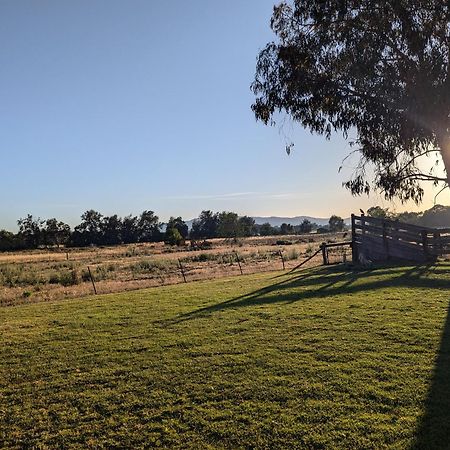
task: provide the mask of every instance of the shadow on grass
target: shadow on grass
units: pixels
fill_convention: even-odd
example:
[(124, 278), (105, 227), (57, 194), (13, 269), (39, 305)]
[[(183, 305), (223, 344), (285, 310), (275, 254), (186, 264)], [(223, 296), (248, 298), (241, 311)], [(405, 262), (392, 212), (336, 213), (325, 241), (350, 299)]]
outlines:
[(449, 282), (446, 276), (450, 271), (450, 265), (439, 266), (437, 274), (442, 274), (445, 278), (430, 277), (438, 268), (433, 264), (426, 264), (417, 266), (392, 266), (367, 270), (347, 270), (342, 266), (328, 266), (317, 269), (310, 269), (300, 274), (286, 275), (284, 279), (252, 292), (198, 309), (178, 316), (168, 321), (170, 323), (175, 323), (206, 316), (219, 311), (259, 305), (279, 303), (291, 303), (303, 300), (336, 296), (341, 295), (356, 294), (364, 291), (382, 289), (393, 287), (448, 289)]
[[(366, 291), (383, 290), (400, 287), (414, 288), (440, 289), (450, 293), (450, 263), (438, 264), (429, 264), (410, 266), (397, 266), (381, 267), (370, 270), (347, 270), (342, 266), (329, 266), (316, 269), (307, 269), (301, 273), (278, 276), (272, 279), (272, 284), (252, 292), (195, 310), (174, 318), (170, 322), (177, 323), (209, 315), (213, 313), (226, 310), (259, 305), (281, 303), (291, 303), (303, 300), (362, 293)], [(414, 444), (411, 450), (434, 449), (450, 449), (450, 307), (449, 307), (442, 335), (440, 347), (436, 360), (431, 384), (425, 406), (425, 412), (417, 429)]]
[(447, 316), (442, 334), (440, 346), (436, 359), (432, 382), (428, 394), (425, 406), (425, 413), (419, 425), (416, 435), (416, 442), (411, 449), (415, 450), (430, 449), (446, 449), (450, 448), (450, 307), (447, 311)]

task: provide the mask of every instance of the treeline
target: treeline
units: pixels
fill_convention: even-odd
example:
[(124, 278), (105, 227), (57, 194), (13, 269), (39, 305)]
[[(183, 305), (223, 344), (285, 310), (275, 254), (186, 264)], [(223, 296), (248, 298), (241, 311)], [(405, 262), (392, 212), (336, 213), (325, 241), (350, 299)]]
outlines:
[(130, 215), (122, 218), (117, 215), (105, 216), (94, 210), (88, 210), (81, 217), (81, 223), (72, 230), (69, 225), (54, 218), (43, 220), (29, 215), (18, 220), (19, 231), (15, 233), (0, 229), (0, 251), (66, 246), (71, 247), (80, 247), (125, 244), (143, 242), (158, 242), (163, 241), (172, 245), (181, 245), (188, 238), (195, 240), (214, 238), (218, 237), (227, 238), (249, 237), (259, 235), (264, 236), (284, 234), (310, 233), (313, 229), (319, 232), (332, 231), (339, 231), (344, 229), (344, 220), (337, 216), (331, 216), (328, 227), (319, 227), (307, 220), (296, 226), (285, 223), (278, 227), (274, 227), (267, 223), (258, 226), (250, 216), (240, 216), (236, 213), (224, 211), (220, 212), (204, 211), (193, 221), (191, 230), (181, 217), (171, 217), (167, 223), (162, 223), (154, 212), (149, 210), (144, 211), (138, 216)]
[(422, 212), (409, 212), (395, 213), (389, 210), (389, 208), (384, 208), (377, 206), (368, 209), (367, 214), (372, 217), (386, 218), (425, 227), (434, 228), (450, 228), (450, 206), (436, 205), (431, 208)]

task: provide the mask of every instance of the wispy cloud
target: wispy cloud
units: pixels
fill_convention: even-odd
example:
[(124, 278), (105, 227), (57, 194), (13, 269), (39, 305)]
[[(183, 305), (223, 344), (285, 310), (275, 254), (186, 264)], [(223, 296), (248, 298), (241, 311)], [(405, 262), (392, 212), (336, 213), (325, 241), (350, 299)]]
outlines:
[(169, 196), (164, 198), (168, 200), (199, 200), (203, 199), (218, 200), (227, 200), (232, 199), (239, 200), (270, 199), (292, 199), (309, 197), (312, 193), (294, 193), (290, 192), (286, 193), (253, 192), (236, 192), (234, 193), (212, 194), (197, 194), (177, 196)]

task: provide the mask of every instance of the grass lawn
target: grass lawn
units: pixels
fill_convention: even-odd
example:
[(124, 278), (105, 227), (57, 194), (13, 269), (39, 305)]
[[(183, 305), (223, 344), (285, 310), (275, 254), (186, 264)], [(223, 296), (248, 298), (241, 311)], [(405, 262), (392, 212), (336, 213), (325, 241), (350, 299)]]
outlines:
[(0, 308), (0, 448), (124, 448), (157, 447), (182, 448), (376, 448), (450, 448), (450, 319), (448, 313), (450, 294), (450, 263), (431, 266), (378, 268), (370, 271), (348, 272), (338, 267), (321, 268), (290, 275), (277, 273), (252, 275), (73, 300)]

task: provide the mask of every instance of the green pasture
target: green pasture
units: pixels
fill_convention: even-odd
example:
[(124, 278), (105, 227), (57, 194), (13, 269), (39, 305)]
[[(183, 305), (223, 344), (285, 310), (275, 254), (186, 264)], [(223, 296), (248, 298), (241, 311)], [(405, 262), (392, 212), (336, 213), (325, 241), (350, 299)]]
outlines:
[(293, 274), (269, 273), (161, 287), (136, 292), (0, 308), (0, 448), (283, 448), (340, 449), (423, 448), (450, 448), (450, 264), (442, 263), (436, 265), (388, 267), (353, 272), (340, 266), (312, 269)]

